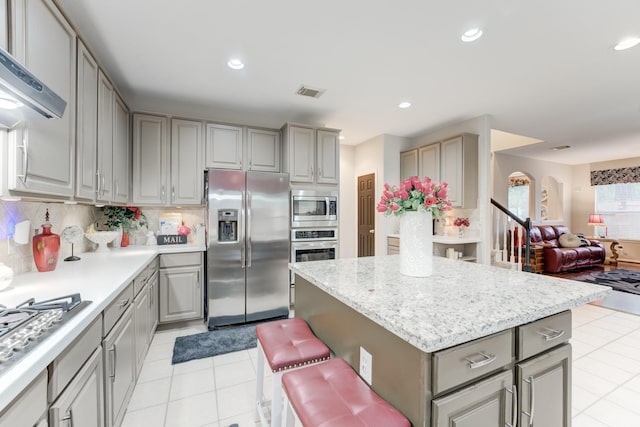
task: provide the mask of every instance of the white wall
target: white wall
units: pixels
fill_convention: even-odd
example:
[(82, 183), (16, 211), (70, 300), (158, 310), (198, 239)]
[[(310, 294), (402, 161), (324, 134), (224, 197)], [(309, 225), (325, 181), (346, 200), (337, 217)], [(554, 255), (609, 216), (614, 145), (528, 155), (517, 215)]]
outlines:
[(355, 158), (356, 146), (340, 145), (340, 185), (339, 216), (339, 258), (352, 258), (357, 256), (357, 187), (354, 182), (355, 172)]
[[(375, 199), (377, 200), (380, 196), (380, 190), (384, 177), (384, 135), (380, 135), (356, 146), (355, 151), (354, 174), (349, 181), (352, 188), (357, 189), (357, 177), (360, 176), (374, 173), (376, 178), (375, 191)], [(386, 249), (383, 232), (379, 232), (381, 223), (379, 220), (380, 216), (375, 215), (375, 253), (378, 255), (384, 254)], [(353, 250), (357, 255), (357, 209), (356, 190), (354, 194), (353, 200), (350, 204), (352, 210), (351, 214), (355, 221), (354, 226), (356, 235), (352, 242), (353, 246)]]

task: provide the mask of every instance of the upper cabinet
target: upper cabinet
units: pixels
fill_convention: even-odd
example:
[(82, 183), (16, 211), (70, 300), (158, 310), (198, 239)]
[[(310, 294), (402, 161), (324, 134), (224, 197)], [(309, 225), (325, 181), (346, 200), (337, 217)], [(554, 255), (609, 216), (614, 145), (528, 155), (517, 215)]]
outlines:
[(400, 153), (400, 167), (401, 179), (416, 175), (421, 178), (428, 177), (437, 182), (448, 182), (448, 196), (454, 208), (465, 208), (470, 209), (476, 207), (478, 190), (477, 184), (478, 162), (478, 135), (465, 133), (440, 142), (434, 143)]
[(70, 197), (74, 195), (76, 115), (76, 34), (72, 28), (51, 0), (12, 0), (11, 5), (11, 53), (32, 72), (66, 101), (67, 105), (62, 118), (49, 120), (39, 119), (26, 121), (19, 127), (11, 131), (8, 164), (8, 188), (13, 191)]
[(125, 204), (129, 202), (130, 198), (131, 176), (131, 153), (130, 120), (130, 114), (128, 108), (118, 95), (114, 93), (113, 132), (113, 202)]
[(113, 134), (114, 100), (114, 88), (104, 74), (100, 70), (98, 85), (98, 122), (97, 173), (97, 201), (109, 203), (113, 197)]
[(206, 128), (206, 168), (212, 168), (280, 172), (280, 137), (279, 132), (269, 130), (249, 128), (211, 123), (207, 123)]
[(171, 120), (171, 130), (169, 135), (169, 118), (165, 117), (141, 114), (134, 114), (133, 125), (133, 203), (143, 205), (159, 205), (168, 206), (203, 205), (203, 185), (204, 175), (203, 154), (204, 148), (202, 122), (196, 121), (176, 119)]
[(285, 144), (286, 161), (285, 166), (285, 172), (289, 172), (291, 183), (326, 184), (338, 185), (339, 181), (339, 131), (334, 129), (316, 128), (286, 124), (283, 129), (283, 137)]

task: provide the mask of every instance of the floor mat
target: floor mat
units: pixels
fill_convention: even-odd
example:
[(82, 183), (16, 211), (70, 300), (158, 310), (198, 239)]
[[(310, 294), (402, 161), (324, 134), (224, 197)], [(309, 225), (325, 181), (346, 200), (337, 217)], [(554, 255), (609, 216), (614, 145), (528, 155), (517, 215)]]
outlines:
[(576, 278), (574, 280), (609, 286), (617, 291), (640, 295), (640, 272), (622, 269), (617, 269), (609, 271), (592, 273), (588, 275)]
[(172, 364), (180, 363), (192, 360), (214, 356), (257, 347), (257, 342), (255, 328), (256, 324), (250, 324), (210, 331), (176, 338), (173, 351)]

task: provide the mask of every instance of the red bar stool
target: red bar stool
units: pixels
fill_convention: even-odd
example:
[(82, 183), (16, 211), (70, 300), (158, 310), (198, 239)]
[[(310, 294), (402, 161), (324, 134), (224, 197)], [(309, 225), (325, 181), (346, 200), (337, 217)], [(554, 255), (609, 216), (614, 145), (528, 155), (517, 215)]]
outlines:
[(336, 358), (324, 363), (285, 373), (282, 378), (282, 385), (285, 392), (286, 409), (285, 420), (285, 427), (293, 427), (296, 415), (304, 427), (333, 426), (403, 427), (410, 427), (410, 421), (387, 402), (378, 396), (356, 373), (343, 359)]
[(281, 427), (282, 396), (281, 377), (284, 372), (307, 365), (324, 361), (330, 358), (330, 349), (315, 336), (305, 321), (301, 317), (282, 320), (259, 324), (256, 329), (258, 353), (257, 368), (256, 398), (257, 414), (263, 426), (269, 425), (266, 420), (263, 407), (263, 398), (264, 364), (265, 358), (273, 374), (271, 409), (271, 426)]

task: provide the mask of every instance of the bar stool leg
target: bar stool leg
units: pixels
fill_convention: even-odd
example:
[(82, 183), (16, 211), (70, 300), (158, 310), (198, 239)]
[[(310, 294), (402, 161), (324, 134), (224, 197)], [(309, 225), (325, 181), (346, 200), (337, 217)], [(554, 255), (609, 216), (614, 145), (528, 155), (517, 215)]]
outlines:
[(256, 420), (260, 420), (264, 426), (266, 422), (262, 408), (263, 397), (264, 377), (264, 368), (265, 358), (262, 347), (258, 339), (257, 346), (257, 352), (258, 356), (257, 361), (257, 368), (256, 391), (256, 414)]
[(282, 394), (282, 386), (281, 381), (283, 372), (281, 371), (273, 374), (272, 383), (273, 381), (272, 397), (271, 420), (271, 427), (280, 427), (281, 425)]
[(292, 406), (291, 405), (285, 392), (284, 397), (284, 406), (286, 410), (284, 417), (284, 427), (294, 427), (296, 418), (295, 418)]

